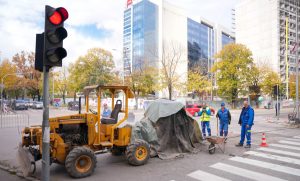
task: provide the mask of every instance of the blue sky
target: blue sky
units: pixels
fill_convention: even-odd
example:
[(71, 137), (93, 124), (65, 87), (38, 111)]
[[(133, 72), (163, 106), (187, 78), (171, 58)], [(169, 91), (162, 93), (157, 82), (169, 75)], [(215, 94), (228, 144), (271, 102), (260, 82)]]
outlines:
[[(43, 0), (0, 0), (0, 59), (9, 58), (22, 50), (29, 51), (34, 51), (35, 47), (35, 34), (43, 32), (44, 20), (44, 7), (46, 4), (55, 7), (65, 7), (69, 13), (69, 18), (65, 23), (68, 35), (64, 42), (64, 46), (68, 53), (68, 57), (64, 59), (64, 62), (74, 62), (79, 55), (84, 55), (89, 48), (100, 47), (112, 51), (117, 60), (121, 58), (122, 40), (123, 11), (126, 4), (126, 0), (53, 0), (49, 1)], [(212, 22), (223, 25), (230, 29), (232, 21), (231, 10), (240, 0), (167, 0), (167, 1), (186, 10), (189, 16), (196, 17), (202, 17)]]

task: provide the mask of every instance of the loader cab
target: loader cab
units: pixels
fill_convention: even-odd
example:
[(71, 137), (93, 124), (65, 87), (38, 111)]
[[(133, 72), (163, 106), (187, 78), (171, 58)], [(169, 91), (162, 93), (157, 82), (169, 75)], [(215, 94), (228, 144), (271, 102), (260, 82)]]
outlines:
[[(113, 146), (126, 146), (130, 140), (131, 128), (124, 128), (120, 129), (117, 127), (128, 119), (128, 98), (135, 98), (133, 93), (128, 86), (112, 86), (96, 85), (92, 86), (88, 86), (84, 88), (84, 92), (86, 105), (85, 109), (87, 116), (87, 122), (94, 122), (90, 120), (97, 120), (94, 123), (95, 131), (89, 131), (89, 145), (93, 144), (96, 147), (107, 147), (109, 148)], [(111, 99), (111, 115), (108, 117), (102, 117), (103, 105), (103, 100), (101, 99), (105, 96)], [(91, 106), (90, 102), (90, 95), (94, 95), (96, 94), (97, 99), (96, 104), (97, 104), (96, 108)], [(117, 98), (116, 99), (117, 95), (122, 95), (122, 98)]]

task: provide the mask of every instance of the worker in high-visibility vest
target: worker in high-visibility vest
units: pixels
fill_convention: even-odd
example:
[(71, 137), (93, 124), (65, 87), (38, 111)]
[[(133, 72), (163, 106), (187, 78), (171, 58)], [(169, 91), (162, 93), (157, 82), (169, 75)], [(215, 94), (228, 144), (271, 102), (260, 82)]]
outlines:
[(205, 104), (201, 109), (199, 113), (200, 117), (201, 124), (203, 136), (204, 140), (206, 136), (206, 128), (207, 130), (208, 136), (211, 136), (210, 120), (211, 118), (211, 111), (209, 107)]

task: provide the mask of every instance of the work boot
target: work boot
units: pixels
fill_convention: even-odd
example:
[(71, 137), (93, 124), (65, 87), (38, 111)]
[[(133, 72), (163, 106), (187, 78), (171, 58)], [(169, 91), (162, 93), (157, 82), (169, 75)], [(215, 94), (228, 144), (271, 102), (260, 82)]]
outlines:
[(240, 143), (239, 143), (234, 146), (238, 147), (242, 147), (244, 145)]
[(227, 137), (225, 137), (224, 142), (225, 143), (227, 143)]
[(251, 146), (252, 145), (248, 144), (243, 148), (251, 148)]

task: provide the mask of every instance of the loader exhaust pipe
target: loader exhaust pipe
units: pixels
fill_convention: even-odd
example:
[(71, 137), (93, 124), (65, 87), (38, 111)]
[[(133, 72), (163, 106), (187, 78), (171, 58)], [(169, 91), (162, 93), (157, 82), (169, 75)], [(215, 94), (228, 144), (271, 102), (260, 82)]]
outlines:
[(81, 96), (79, 96), (79, 114), (81, 114)]

